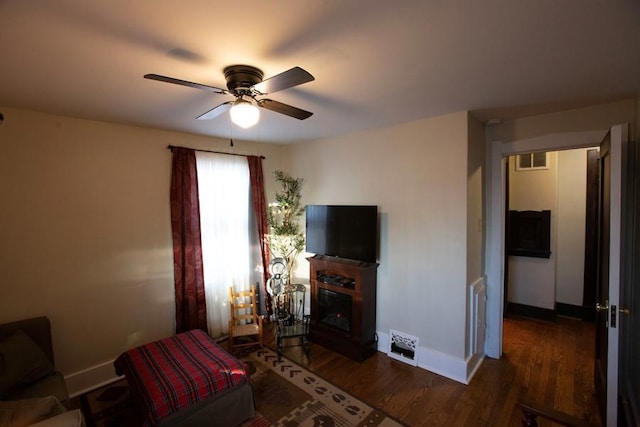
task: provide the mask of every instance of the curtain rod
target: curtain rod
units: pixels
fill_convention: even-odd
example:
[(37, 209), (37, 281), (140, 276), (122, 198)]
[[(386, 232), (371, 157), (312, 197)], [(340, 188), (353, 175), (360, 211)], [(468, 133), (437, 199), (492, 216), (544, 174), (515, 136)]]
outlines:
[[(205, 152), (212, 153), (230, 155), (247, 157), (251, 155), (232, 153), (210, 150), (198, 149), (194, 149), (186, 147), (177, 146), (169, 145), (167, 148), (171, 150), (175, 148), (180, 148), (191, 149), (195, 151)], [(266, 159), (266, 157), (264, 156), (258, 156), (262, 159)]]

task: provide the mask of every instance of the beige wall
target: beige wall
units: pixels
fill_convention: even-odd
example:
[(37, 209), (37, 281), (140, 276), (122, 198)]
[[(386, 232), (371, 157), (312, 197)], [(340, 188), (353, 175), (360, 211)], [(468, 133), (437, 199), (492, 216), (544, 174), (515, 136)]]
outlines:
[[(228, 141), (187, 134), (62, 117), (9, 108), (2, 108), (5, 119), (0, 128), (0, 193), (3, 199), (0, 214), (0, 270), (2, 274), (0, 289), (0, 322), (44, 314), (51, 318), (57, 366), (67, 375), (109, 362), (122, 351), (138, 344), (171, 335), (174, 330), (173, 268), (169, 207), (169, 194), (171, 155), (166, 146), (173, 145), (265, 155), (265, 176), (269, 177), (275, 168), (283, 168), (284, 146), (236, 142), (232, 150)], [(273, 191), (273, 180), (267, 179), (267, 191)]]
[(586, 207), (587, 149), (558, 151), (558, 207), (556, 291), (556, 302), (580, 306), (583, 300), (585, 247)]
[[(388, 333), (390, 328), (419, 337), (421, 347), (462, 360), (465, 355), (467, 220), (467, 113), (458, 113), (440, 117), (416, 121), (393, 127), (358, 133), (316, 142), (295, 144), (291, 148), (291, 173), (304, 178), (303, 203), (308, 204), (378, 204), (380, 216), (380, 246), (377, 297), (377, 329), (379, 333)], [(308, 263), (302, 263), (297, 275), (309, 279)]]

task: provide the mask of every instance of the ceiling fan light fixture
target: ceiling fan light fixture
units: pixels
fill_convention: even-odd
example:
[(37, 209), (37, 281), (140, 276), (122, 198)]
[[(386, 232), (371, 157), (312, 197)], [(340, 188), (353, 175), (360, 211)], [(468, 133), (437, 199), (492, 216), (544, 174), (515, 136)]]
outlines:
[(231, 119), (233, 123), (243, 128), (248, 128), (256, 124), (259, 120), (260, 112), (258, 108), (249, 101), (242, 99), (238, 99), (233, 105), (230, 110)]

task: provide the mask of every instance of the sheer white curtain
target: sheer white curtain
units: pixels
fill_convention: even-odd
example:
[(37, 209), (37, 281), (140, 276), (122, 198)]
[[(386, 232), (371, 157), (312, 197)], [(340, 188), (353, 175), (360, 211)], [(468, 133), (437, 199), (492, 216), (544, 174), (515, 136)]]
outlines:
[(252, 270), (251, 249), (252, 239), (249, 232), (256, 227), (249, 222), (254, 219), (250, 201), (250, 181), (248, 164), (246, 157), (203, 152), (196, 152), (196, 159), (200, 206), (203, 265), (209, 334), (215, 338), (228, 333), (229, 308), (228, 303), (230, 285), (237, 289), (249, 289)]

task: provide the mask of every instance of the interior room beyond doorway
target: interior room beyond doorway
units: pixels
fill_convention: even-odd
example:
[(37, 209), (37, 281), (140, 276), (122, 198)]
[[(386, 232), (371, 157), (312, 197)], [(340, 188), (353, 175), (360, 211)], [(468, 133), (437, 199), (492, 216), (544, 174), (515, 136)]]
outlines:
[[(505, 313), (554, 321), (556, 314), (585, 319), (589, 319), (593, 311), (593, 288), (589, 286), (591, 273), (585, 260), (585, 253), (594, 237), (589, 231), (591, 210), (588, 206), (588, 185), (592, 179), (588, 177), (590, 155), (594, 162), (595, 147), (568, 150), (519, 154), (508, 157), (507, 210), (507, 232), (507, 257), (505, 280)], [(534, 245), (532, 236), (546, 241), (549, 250), (528, 253), (516, 250), (513, 235), (520, 234), (532, 234), (524, 239), (524, 246)], [(514, 220), (517, 214), (527, 214), (535, 216), (546, 212), (551, 220), (546, 228), (531, 220), (521, 222), (530, 229), (519, 230), (524, 227)]]

